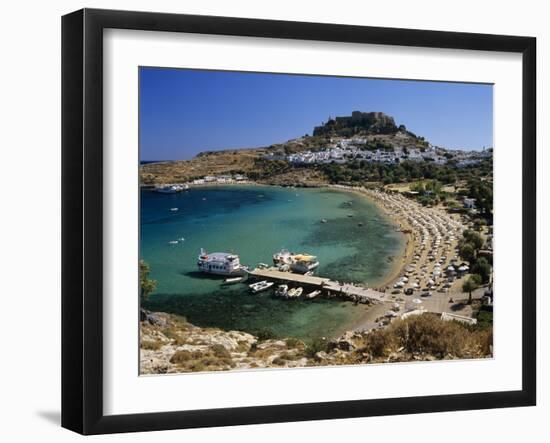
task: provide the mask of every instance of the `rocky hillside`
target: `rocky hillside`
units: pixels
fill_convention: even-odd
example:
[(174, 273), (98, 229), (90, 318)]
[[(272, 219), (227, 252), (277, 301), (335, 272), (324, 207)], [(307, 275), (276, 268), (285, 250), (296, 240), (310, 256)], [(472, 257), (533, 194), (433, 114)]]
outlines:
[(232, 150), (201, 153), (191, 160), (187, 160), (153, 163), (141, 165), (140, 169), (141, 183), (146, 185), (151, 184), (176, 183), (183, 183), (197, 178), (201, 178), (207, 175), (232, 174), (246, 174), (256, 169), (255, 162), (266, 151), (262, 149), (244, 149), (242, 150)]
[(140, 332), (141, 336), (140, 373), (145, 374), (154, 374), (276, 367), (284, 368), (295, 367), (356, 364), (488, 357), (492, 356), (492, 331), (488, 329), (474, 329), (459, 323), (442, 321), (438, 317), (427, 314), (393, 322), (387, 328), (369, 332), (348, 332), (336, 340), (315, 342), (308, 345), (301, 341), (293, 338), (282, 340), (269, 339), (263, 340), (248, 333), (235, 331), (224, 331), (214, 328), (200, 328), (189, 323), (184, 318), (164, 313), (142, 312)]
[[(295, 177), (288, 174), (289, 170), (274, 171), (269, 169), (274, 165), (261, 161), (263, 156), (268, 153), (283, 155), (311, 150), (313, 151), (336, 146), (343, 140), (352, 137), (364, 139), (364, 149), (388, 149), (417, 148), (424, 149), (428, 144), (424, 139), (407, 130), (404, 125), (397, 126), (393, 118), (381, 112), (364, 112), (354, 111), (351, 116), (331, 118), (324, 124), (315, 128), (312, 135), (307, 135), (263, 148), (214, 151), (204, 152), (189, 160), (146, 164), (140, 166), (141, 184), (146, 185), (169, 183), (183, 183), (206, 175), (235, 174), (254, 175), (256, 181), (274, 184), (295, 184)], [(299, 179), (298, 184), (314, 185), (326, 181), (322, 174), (317, 173), (310, 177), (301, 175), (303, 171), (299, 171), (295, 174)]]

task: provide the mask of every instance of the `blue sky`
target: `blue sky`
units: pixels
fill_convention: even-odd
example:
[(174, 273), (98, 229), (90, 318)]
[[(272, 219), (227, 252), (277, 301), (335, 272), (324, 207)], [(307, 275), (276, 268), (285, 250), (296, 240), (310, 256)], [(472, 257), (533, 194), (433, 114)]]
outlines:
[(169, 160), (193, 158), (200, 151), (265, 146), (312, 133), (314, 127), (326, 121), (330, 117), (350, 115), (355, 110), (366, 112), (380, 111), (394, 117), (397, 124), (404, 124), (410, 130), (434, 144), (450, 148), (479, 149), (492, 146), (493, 106), (493, 90), (492, 85), (395, 80), (310, 76), (157, 68), (141, 68), (140, 72), (140, 160)]

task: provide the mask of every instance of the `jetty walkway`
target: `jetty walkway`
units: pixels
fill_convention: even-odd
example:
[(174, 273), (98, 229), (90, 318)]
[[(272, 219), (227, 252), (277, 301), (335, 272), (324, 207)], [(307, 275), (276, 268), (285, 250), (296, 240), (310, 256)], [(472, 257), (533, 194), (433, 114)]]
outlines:
[(248, 274), (255, 277), (269, 280), (273, 280), (281, 282), (289, 282), (318, 287), (320, 289), (327, 291), (331, 295), (340, 295), (345, 298), (360, 302), (375, 301), (393, 301), (384, 298), (385, 294), (381, 292), (347, 283), (342, 284), (323, 277), (303, 275), (290, 272), (286, 272), (280, 271), (274, 268), (270, 268), (264, 269), (256, 268), (248, 272)]

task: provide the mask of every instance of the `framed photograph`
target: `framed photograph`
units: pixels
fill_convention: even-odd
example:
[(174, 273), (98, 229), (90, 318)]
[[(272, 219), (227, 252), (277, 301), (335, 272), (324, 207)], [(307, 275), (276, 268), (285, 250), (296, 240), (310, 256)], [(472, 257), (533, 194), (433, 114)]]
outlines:
[(93, 434), (523, 406), (536, 404), (536, 251), (535, 38), (233, 18), (84, 9), (62, 17), (62, 159), (63, 163), (62, 426), (83, 434)]

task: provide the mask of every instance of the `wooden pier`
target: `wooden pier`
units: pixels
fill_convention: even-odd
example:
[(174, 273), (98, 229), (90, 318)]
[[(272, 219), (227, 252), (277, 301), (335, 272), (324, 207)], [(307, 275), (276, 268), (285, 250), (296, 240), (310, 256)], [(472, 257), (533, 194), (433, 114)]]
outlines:
[(282, 282), (298, 283), (304, 285), (314, 286), (329, 292), (331, 295), (340, 295), (347, 298), (362, 302), (367, 301), (385, 301), (389, 302), (394, 300), (384, 298), (385, 294), (381, 292), (347, 283), (342, 284), (323, 277), (312, 276), (280, 271), (274, 268), (263, 269), (257, 268), (247, 273), (254, 277)]
[(338, 282), (328, 281), (330, 282), (322, 287), (334, 294), (343, 294), (349, 297), (355, 297), (360, 300), (362, 299), (366, 299), (374, 301), (393, 302), (392, 298), (386, 298), (384, 293), (367, 288), (365, 288), (348, 283), (340, 284)]
[(255, 277), (263, 278), (272, 280), (293, 282), (308, 285), (320, 287), (331, 282), (330, 279), (293, 273), (280, 271), (273, 268), (263, 269), (257, 268), (249, 272), (249, 274)]

